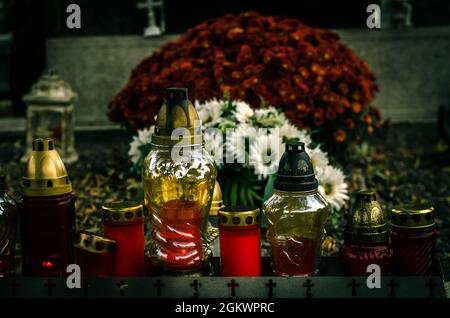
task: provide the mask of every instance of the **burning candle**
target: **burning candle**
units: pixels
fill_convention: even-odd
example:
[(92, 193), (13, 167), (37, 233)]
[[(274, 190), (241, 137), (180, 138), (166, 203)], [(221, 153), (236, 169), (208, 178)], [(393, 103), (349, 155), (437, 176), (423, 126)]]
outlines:
[(72, 187), (62, 160), (54, 148), (53, 140), (48, 138), (40, 138), (33, 141), (33, 150), (28, 162), (26, 175), (23, 179), (22, 198), (20, 213), (22, 241), (23, 274), (33, 276), (59, 276), (66, 275), (66, 267), (73, 262), (72, 246), (74, 241), (75, 231), (74, 199), (71, 194)]

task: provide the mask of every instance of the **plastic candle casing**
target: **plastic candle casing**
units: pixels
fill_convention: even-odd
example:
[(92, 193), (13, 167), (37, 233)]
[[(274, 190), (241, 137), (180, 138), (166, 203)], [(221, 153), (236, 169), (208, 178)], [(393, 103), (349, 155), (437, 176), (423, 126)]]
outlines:
[(261, 276), (261, 231), (258, 218), (260, 213), (259, 208), (237, 207), (228, 207), (220, 210), (218, 216), (220, 247), (220, 255), (221, 271), (223, 276)]

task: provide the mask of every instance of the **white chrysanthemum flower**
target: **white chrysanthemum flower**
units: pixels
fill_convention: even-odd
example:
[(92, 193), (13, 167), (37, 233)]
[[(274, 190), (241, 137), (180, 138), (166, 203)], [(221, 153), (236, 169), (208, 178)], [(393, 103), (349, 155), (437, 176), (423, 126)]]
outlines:
[(250, 164), (253, 168), (259, 179), (263, 179), (267, 177), (267, 176), (276, 172), (278, 167), (279, 161), (281, 157), (283, 144), (277, 134), (259, 134), (256, 139), (250, 146), (250, 152), (249, 154)]
[(327, 164), (327, 166), (318, 168), (316, 172), (316, 176), (319, 182), (319, 192), (325, 197), (328, 202), (336, 211), (340, 210), (340, 209), (349, 198), (348, 195), (348, 186), (345, 180), (345, 176), (341, 170), (331, 166)]
[(252, 108), (245, 102), (242, 101), (238, 101), (234, 104), (236, 104), (236, 111), (233, 113), (236, 119), (239, 123), (248, 123), (253, 115), (254, 115), (254, 112)]
[(226, 163), (233, 163), (237, 160), (237, 163), (242, 163), (245, 167), (248, 163), (248, 160), (246, 158), (246, 144), (245, 140), (248, 139), (250, 144), (253, 142), (257, 134), (257, 130), (249, 125), (241, 124), (236, 128), (226, 129)]
[(195, 106), (200, 119), (204, 127), (212, 127), (220, 123), (223, 109), (223, 102), (219, 101), (216, 98), (201, 104), (196, 102)]
[(270, 106), (266, 108), (257, 109), (254, 111), (254, 115), (253, 117), (256, 124), (263, 127), (279, 127), (284, 123), (286, 119), (284, 115), (280, 115), (282, 114), (275, 108), (271, 106)]
[(155, 128), (155, 126), (151, 126), (151, 127), (138, 130), (138, 134), (137, 136), (133, 136), (133, 140), (130, 143), (130, 148), (128, 154), (133, 162), (137, 162), (141, 157), (142, 156), (142, 152), (140, 148), (143, 146), (151, 143), (151, 136), (153, 135)]
[(280, 128), (280, 134), (282, 138), (291, 139), (297, 138), (301, 142), (305, 143), (306, 146), (310, 145), (312, 141), (310, 136), (308, 132), (300, 130), (294, 125), (285, 119), (285, 120), (283, 124)]
[(307, 152), (312, 162), (313, 166), (315, 170), (322, 168), (329, 165), (329, 160), (326, 153), (322, 151), (319, 147), (315, 147), (314, 149), (307, 148)]
[(207, 152), (212, 156), (217, 166), (221, 166), (223, 163), (223, 136), (221, 132), (217, 130), (209, 130), (207, 129), (204, 134), (204, 147)]

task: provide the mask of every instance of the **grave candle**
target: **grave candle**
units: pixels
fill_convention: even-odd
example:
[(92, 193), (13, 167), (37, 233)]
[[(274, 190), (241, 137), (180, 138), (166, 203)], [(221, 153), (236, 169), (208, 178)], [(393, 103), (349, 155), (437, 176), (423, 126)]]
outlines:
[(115, 272), (116, 276), (130, 277), (131, 276), (145, 276), (144, 253), (144, 229), (143, 224), (144, 220), (142, 204), (138, 203), (116, 201), (106, 204), (102, 207), (103, 213), (104, 236), (110, 239), (116, 241)]
[(264, 214), (268, 222), (267, 238), (272, 248), (272, 263), (275, 274), (282, 276), (307, 276), (316, 274), (320, 255), (320, 249), (326, 220), (330, 210), (330, 206), (318, 191), (318, 182), (315, 176), (311, 160), (306, 152), (304, 142), (288, 142), (284, 153), (280, 161), (274, 187), (274, 193), (263, 205)]
[(261, 251), (260, 228), (258, 217), (260, 212), (259, 208), (239, 207), (227, 207), (220, 210), (218, 222), (219, 226), (220, 252), (220, 258), (222, 275), (227, 276), (261, 276)]
[(81, 273), (83, 277), (107, 277), (115, 275), (115, 255), (116, 241), (85, 231), (79, 231), (77, 235), (74, 251), (75, 261), (81, 268)]
[(16, 203), (8, 194), (6, 180), (5, 176), (0, 174), (0, 276), (9, 275), (13, 272), (13, 266), (15, 247), (18, 216), (18, 208)]
[(404, 275), (408, 276), (421, 275), (423, 276), (432, 274), (435, 257), (435, 248), (436, 236), (434, 208), (426, 204), (406, 204), (392, 209), (391, 218), (391, 231), (390, 235), (393, 252), (393, 259), (392, 270), (395, 275)]
[(23, 179), (22, 196), (20, 211), (20, 216), (22, 240), (23, 271), (24, 275), (37, 276), (59, 276), (66, 275), (66, 266), (73, 263), (72, 247), (74, 242), (75, 230), (74, 199), (71, 193), (72, 187), (62, 160), (54, 148), (53, 140), (49, 138), (38, 138), (33, 141), (33, 150), (28, 162), (26, 175)]
[(378, 202), (374, 191), (361, 191), (356, 194), (356, 201), (349, 214), (345, 231), (345, 243), (341, 252), (341, 257), (345, 270), (348, 275), (359, 276), (367, 275), (367, 267), (371, 264), (375, 264), (379, 265), (383, 275), (389, 274), (390, 263), (392, 254), (389, 244), (388, 230), (386, 217)]

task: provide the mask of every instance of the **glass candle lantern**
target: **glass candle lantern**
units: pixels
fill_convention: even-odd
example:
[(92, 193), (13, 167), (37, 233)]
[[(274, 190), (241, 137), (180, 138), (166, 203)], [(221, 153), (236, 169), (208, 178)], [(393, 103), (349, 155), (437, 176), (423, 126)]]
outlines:
[(53, 139), (40, 138), (33, 141), (33, 151), (28, 161), (26, 174), (23, 178), (22, 191), (22, 202), (20, 208), (20, 215), (22, 242), (23, 270), (25, 275), (36, 276), (61, 276), (66, 274), (66, 266), (73, 263), (72, 248), (75, 236), (75, 223), (74, 200), (72, 193), (72, 186), (63, 163), (55, 149)]
[(367, 267), (371, 264), (375, 264), (379, 265), (383, 275), (389, 274), (391, 257), (392, 255), (389, 245), (388, 227), (386, 217), (377, 199), (374, 191), (366, 190), (368, 191), (361, 191), (357, 193), (355, 203), (348, 216), (345, 232), (345, 242), (341, 252), (341, 257), (345, 270), (348, 275), (359, 276), (367, 275)]
[(432, 274), (435, 257), (435, 252), (436, 236), (434, 207), (426, 204), (406, 204), (392, 209), (391, 216), (391, 231), (390, 235), (393, 252), (392, 270), (395, 275), (415, 276), (416, 275), (426, 276)]
[(143, 207), (141, 203), (125, 202), (113, 202), (105, 204), (102, 208), (103, 212), (103, 224), (105, 237), (116, 241), (115, 270), (116, 276), (130, 277), (133, 276), (145, 276), (144, 251), (144, 224)]
[[(213, 158), (203, 149), (201, 127), (198, 115), (194, 107), (187, 97), (187, 89), (179, 88), (172, 88), (166, 90), (166, 101), (159, 111), (155, 131), (152, 137), (152, 148), (144, 162), (142, 171), (145, 203), (149, 211), (152, 234), (150, 253), (154, 264), (158, 269), (179, 272), (195, 271), (201, 268), (207, 254), (206, 239), (207, 219), (214, 188), (216, 176), (216, 170)], [(180, 139), (178, 133), (182, 133), (184, 138)]]
[(271, 246), (272, 252), (272, 262), (274, 273), (281, 276), (307, 276), (316, 274), (321, 252), (321, 244), (327, 217), (330, 210), (330, 206), (318, 191), (318, 182), (315, 177), (311, 161), (302, 142), (288, 142), (284, 153), (280, 161), (272, 196), (263, 204), (263, 211), (268, 223), (267, 239)]
[(218, 218), (219, 230), (221, 271), (223, 276), (261, 276), (261, 233), (259, 219), (258, 219), (260, 212), (259, 208), (237, 207), (228, 207), (220, 210)]
[[(26, 138), (28, 147), (32, 146), (32, 141), (36, 138), (51, 138), (53, 139), (64, 162), (69, 163), (75, 162), (78, 158), (74, 144), (74, 102), (77, 96), (68, 84), (54, 71), (50, 71), (43, 74), (38, 81), (32, 87), (30, 92), (22, 98), (27, 105), (27, 134)], [(30, 147), (21, 161), (25, 162), (31, 153)]]
[(17, 226), (18, 216), (18, 208), (16, 203), (7, 193), (7, 185), (5, 176), (0, 174), (0, 277), (12, 274), (13, 270)]
[(83, 277), (109, 277), (115, 275), (115, 255), (116, 241), (85, 231), (79, 231), (77, 234), (74, 250), (75, 262), (81, 267), (81, 273)]

